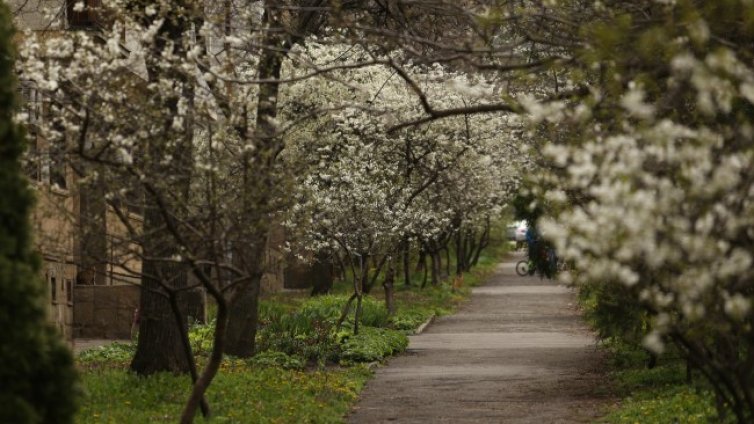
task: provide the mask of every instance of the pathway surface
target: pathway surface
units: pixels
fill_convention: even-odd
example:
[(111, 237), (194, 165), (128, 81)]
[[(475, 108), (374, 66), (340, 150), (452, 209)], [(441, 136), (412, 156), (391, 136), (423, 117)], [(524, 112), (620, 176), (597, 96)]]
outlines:
[(495, 274), (482, 286), (474, 289), (470, 300), (455, 315), (439, 318), (420, 335), (411, 337), (407, 353), (391, 360), (388, 366), (381, 367), (362, 393), (361, 399), (348, 418), (349, 423), (381, 423), (386, 422), (419, 423), (585, 423), (597, 420), (609, 399), (607, 378), (603, 375), (602, 357), (595, 347), (595, 340), (576, 309), (574, 294), (568, 289), (549, 281), (533, 277), (518, 277), (513, 266), (520, 256), (513, 256), (499, 266)]

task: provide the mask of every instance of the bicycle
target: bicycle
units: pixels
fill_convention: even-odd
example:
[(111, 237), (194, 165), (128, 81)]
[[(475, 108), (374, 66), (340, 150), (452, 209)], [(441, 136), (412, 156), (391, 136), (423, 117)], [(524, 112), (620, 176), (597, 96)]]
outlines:
[[(550, 257), (550, 255), (554, 255), (554, 251), (550, 249), (544, 252), (544, 255), (547, 255), (548, 260), (554, 260), (553, 270), (550, 274), (543, 272), (539, 273), (540, 277), (546, 276), (551, 279), (552, 275), (562, 271), (568, 271), (570, 267), (568, 263), (561, 258), (556, 257)], [(515, 266), (516, 274), (520, 276), (529, 276), (533, 275), (538, 271), (535, 267), (535, 263), (530, 259), (524, 259), (517, 262)]]
[(522, 260), (518, 262), (517, 262), (515, 266), (516, 273), (520, 276), (525, 276), (529, 275), (529, 269), (530, 267), (529, 260)]

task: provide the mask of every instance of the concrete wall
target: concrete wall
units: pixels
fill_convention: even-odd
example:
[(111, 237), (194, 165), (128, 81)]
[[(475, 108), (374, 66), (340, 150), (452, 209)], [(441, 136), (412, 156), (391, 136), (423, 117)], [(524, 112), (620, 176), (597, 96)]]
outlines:
[(73, 327), (74, 337), (88, 338), (127, 339), (131, 337), (131, 328), (135, 309), (139, 307), (140, 287), (134, 285), (98, 286), (78, 285), (74, 287), (75, 306), (73, 313)]

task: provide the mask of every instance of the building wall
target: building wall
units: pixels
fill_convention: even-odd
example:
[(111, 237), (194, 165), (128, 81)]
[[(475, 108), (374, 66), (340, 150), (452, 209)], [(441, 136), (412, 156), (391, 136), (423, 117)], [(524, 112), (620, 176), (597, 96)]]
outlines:
[(75, 250), (76, 228), (75, 224), (76, 202), (75, 196), (69, 189), (51, 185), (45, 182), (33, 181), (35, 189), (37, 200), (31, 217), (35, 246), (43, 260), (41, 272), (47, 287), (49, 311), (50, 318), (57, 326), (67, 340), (72, 338), (73, 306), (75, 300), (73, 289), (76, 279)]
[(20, 28), (24, 29), (39, 30), (50, 29), (54, 30), (63, 28), (63, 19), (65, 16), (65, 1), (61, 0), (5, 0), (14, 14), (16, 21)]
[(73, 311), (73, 336), (79, 338), (130, 339), (135, 311), (139, 308), (140, 287), (135, 285), (98, 286), (76, 285), (74, 291), (76, 302)]

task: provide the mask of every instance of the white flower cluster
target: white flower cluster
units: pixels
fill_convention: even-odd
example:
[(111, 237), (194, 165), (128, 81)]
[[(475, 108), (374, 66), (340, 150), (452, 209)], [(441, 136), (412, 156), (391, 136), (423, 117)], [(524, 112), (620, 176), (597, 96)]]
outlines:
[[(431, 243), (453, 229), (453, 225), (461, 220), (469, 226), (482, 225), (485, 219), (500, 210), (516, 183), (523, 156), (512, 139), (509, 126), (502, 119), (478, 116), (455, 118), (389, 134), (388, 129), (392, 122), (423, 114), (415, 95), (403, 80), (385, 65), (375, 65), (356, 69), (339, 71), (326, 77), (309, 79), (291, 86), (285, 93), (285, 114), (292, 115), (301, 110), (324, 110), (330, 112), (290, 132), (287, 142), (287, 160), (301, 170), (296, 187), (296, 196), (300, 203), (289, 217), (288, 225), (292, 232), (301, 233), (303, 247), (315, 251), (327, 247), (371, 255), (389, 254), (403, 240), (408, 239)], [(448, 72), (438, 66), (420, 69), (406, 66), (411, 77), (422, 82), (422, 88), (434, 104), (446, 107), (473, 103), (477, 97), (490, 95), (492, 87), (481, 83), (472, 85), (464, 75)], [(309, 55), (300, 59), (308, 64), (328, 63), (336, 58), (343, 63), (357, 63), (365, 54), (354, 46), (309, 42)]]
[[(626, 286), (655, 318), (652, 332), (645, 338), (645, 347), (656, 352), (663, 351), (663, 336), (671, 333), (686, 335), (703, 328), (707, 331), (726, 331), (737, 324), (751, 319), (754, 249), (754, 136), (746, 110), (751, 109), (754, 68), (738, 59), (731, 49), (720, 48), (700, 58), (685, 50), (667, 64), (672, 73), (663, 83), (670, 88), (660, 96), (655, 92), (651, 101), (639, 84), (629, 83), (618, 103), (624, 112), (611, 115), (610, 126), (591, 125), (583, 129), (586, 139), (577, 143), (550, 145), (545, 154), (565, 171), (550, 176), (556, 183), (547, 197), (550, 201), (564, 201), (563, 191), (569, 191), (578, 202), (560, 209), (555, 219), (543, 219), (542, 229), (556, 244), (559, 254), (576, 265), (580, 281), (597, 284), (611, 282)], [(689, 114), (661, 112), (669, 104), (692, 110)], [(694, 121), (696, 112), (705, 117)], [(582, 108), (596, 103), (585, 101)]]

